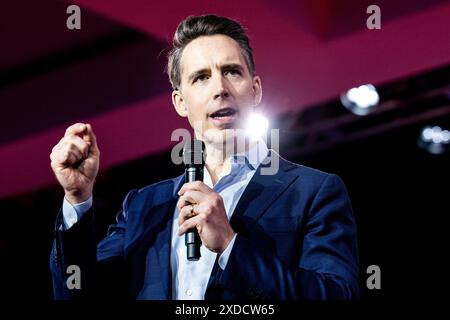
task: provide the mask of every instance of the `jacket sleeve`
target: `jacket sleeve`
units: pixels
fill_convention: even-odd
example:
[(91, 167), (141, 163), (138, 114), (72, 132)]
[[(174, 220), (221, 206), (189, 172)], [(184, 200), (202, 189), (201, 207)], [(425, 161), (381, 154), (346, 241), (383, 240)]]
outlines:
[[(128, 194), (123, 203), (123, 208), (117, 215), (116, 219), (117, 223), (109, 227), (107, 236), (97, 244), (97, 236), (95, 230), (94, 211), (93, 207), (81, 217), (79, 221), (67, 230), (63, 230), (62, 209), (58, 214), (55, 225), (55, 238), (50, 257), (50, 269), (52, 274), (54, 298), (58, 300), (75, 299), (86, 299), (94, 297), (103, 298), (118, 298), (126, 294), (124, 251), (124, 239), (127, 220), (126, 216), (128, 205), (136, 190), (132, 190)], [(80, 272), (80, 288), (69, 289), (68, 284), (75, 280), (69, 277), (74, 274), (70, 266), (76, 266)]]
[(216, 272), (212, 292), (221, 287), (220, 297), (227, 297), (227, 291), (232, 298), (255, 299), (306, 299), (310, 300), (335, 299), (353, 299), (359, 297), (359, 277), (356, 226), (349, 198), (342, 180), (337, 175), (328, 175), (321, 184), (306, 215), (306, 219), (297, 234), (300, 238), (300, 252), (292, 255), (297, 258), (288, 265), (279, 258), (276, 253), (253, 240), (238, 234), (225, 269), (215, 268)]

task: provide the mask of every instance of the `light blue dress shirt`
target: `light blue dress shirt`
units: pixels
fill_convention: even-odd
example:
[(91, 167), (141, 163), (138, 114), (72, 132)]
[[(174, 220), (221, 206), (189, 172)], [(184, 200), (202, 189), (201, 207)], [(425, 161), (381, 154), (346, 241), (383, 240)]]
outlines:
[[(170, 258), (172, 274), (172, 298), (179, 300), (203, 300), (210, 276), (217, 254), (211, 251), (202, 245), (201, 248), (201, 258), (197, 261), (188, 261), (186, 256), (185, 235), (179, 236), (177, 235), (178, 228), (179, 210), (175, 207), (172, 229), (171, 252)], [(258, 167), (268, 154), (268, 150), (265, 142), (261, 140), (254, 144), (246, 153), (231, 155), (230, 160), (231, 168), (229, 173), (222, 173), (214, 187), (208, 170), (204, 170), (204, 183), (216, 192), (220, 194), (223, 199), (225, 210), (229, 219), (230, 219), (239, 200), (249, 182), (255, 173)], [(87, 201), (78, 204), (72, 205), (64, 198), (62, 211), (63, 211), (64, 228), (68, 229), (79, 220), (84, 213), (87, 212), (92, 205), (92, 196)], [(236, 234), (219, 258), (218, 262), (220, 267), (224, 270), (235, 241)]]

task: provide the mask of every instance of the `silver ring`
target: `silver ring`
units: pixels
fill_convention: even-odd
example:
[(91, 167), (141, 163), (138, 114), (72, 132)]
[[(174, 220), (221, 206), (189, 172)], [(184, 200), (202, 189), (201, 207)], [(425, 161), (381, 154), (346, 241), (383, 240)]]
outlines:
[(190, 212), (189, 213), (190, 217), (194, 216), (193, 211), (194, 213), (194, 206), (192, 203), (190, 206)]

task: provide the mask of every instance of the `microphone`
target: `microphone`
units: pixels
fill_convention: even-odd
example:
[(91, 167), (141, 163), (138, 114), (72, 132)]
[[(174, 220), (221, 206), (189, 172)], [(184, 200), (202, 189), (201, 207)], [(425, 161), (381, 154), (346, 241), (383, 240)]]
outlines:
[[(183, 161), (185, 165), (185, 182), (199, 181), (203, 181), (204, 155), (205, 144), (200, 140), (193, 139), (186, 142), (183, 149)], [(196, 228), (190, 228), (185, 234), (185, 244), (187, 248), (187, 259), (190, 261), (198, 261), (201, 255), (200, 250), (202, 243), (200, 237)]]

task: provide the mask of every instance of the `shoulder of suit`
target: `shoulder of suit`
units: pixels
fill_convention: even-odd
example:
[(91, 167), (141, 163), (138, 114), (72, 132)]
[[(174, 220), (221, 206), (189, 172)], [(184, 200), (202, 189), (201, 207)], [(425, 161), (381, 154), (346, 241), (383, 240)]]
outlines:
[(314, 180), (319, 182), (323, 182), (327, 178), (331, 176), (337, 176), (334, 174), (325, 172), (318, 169), (306, 166), (301, 164), (295, 163), (283, 158), (283, 157), (279, 156), (280, 160), (280, 167), (281, 167), (290, 174), (298, 175), (303, 180), (305, 179), (310, 180)]
[(178, 183), (181, 176), (178, 177), (164, 180), (163, 180), (146, 186), (139, 189), (133, 190), (134, 192), (134, 197), (138, 197), (140, 198), (142, 197), (147, 198), (156, 196), (160, 195), (162, 196), (166, 196), (172, 194), (174, 190), (174, 185)]

